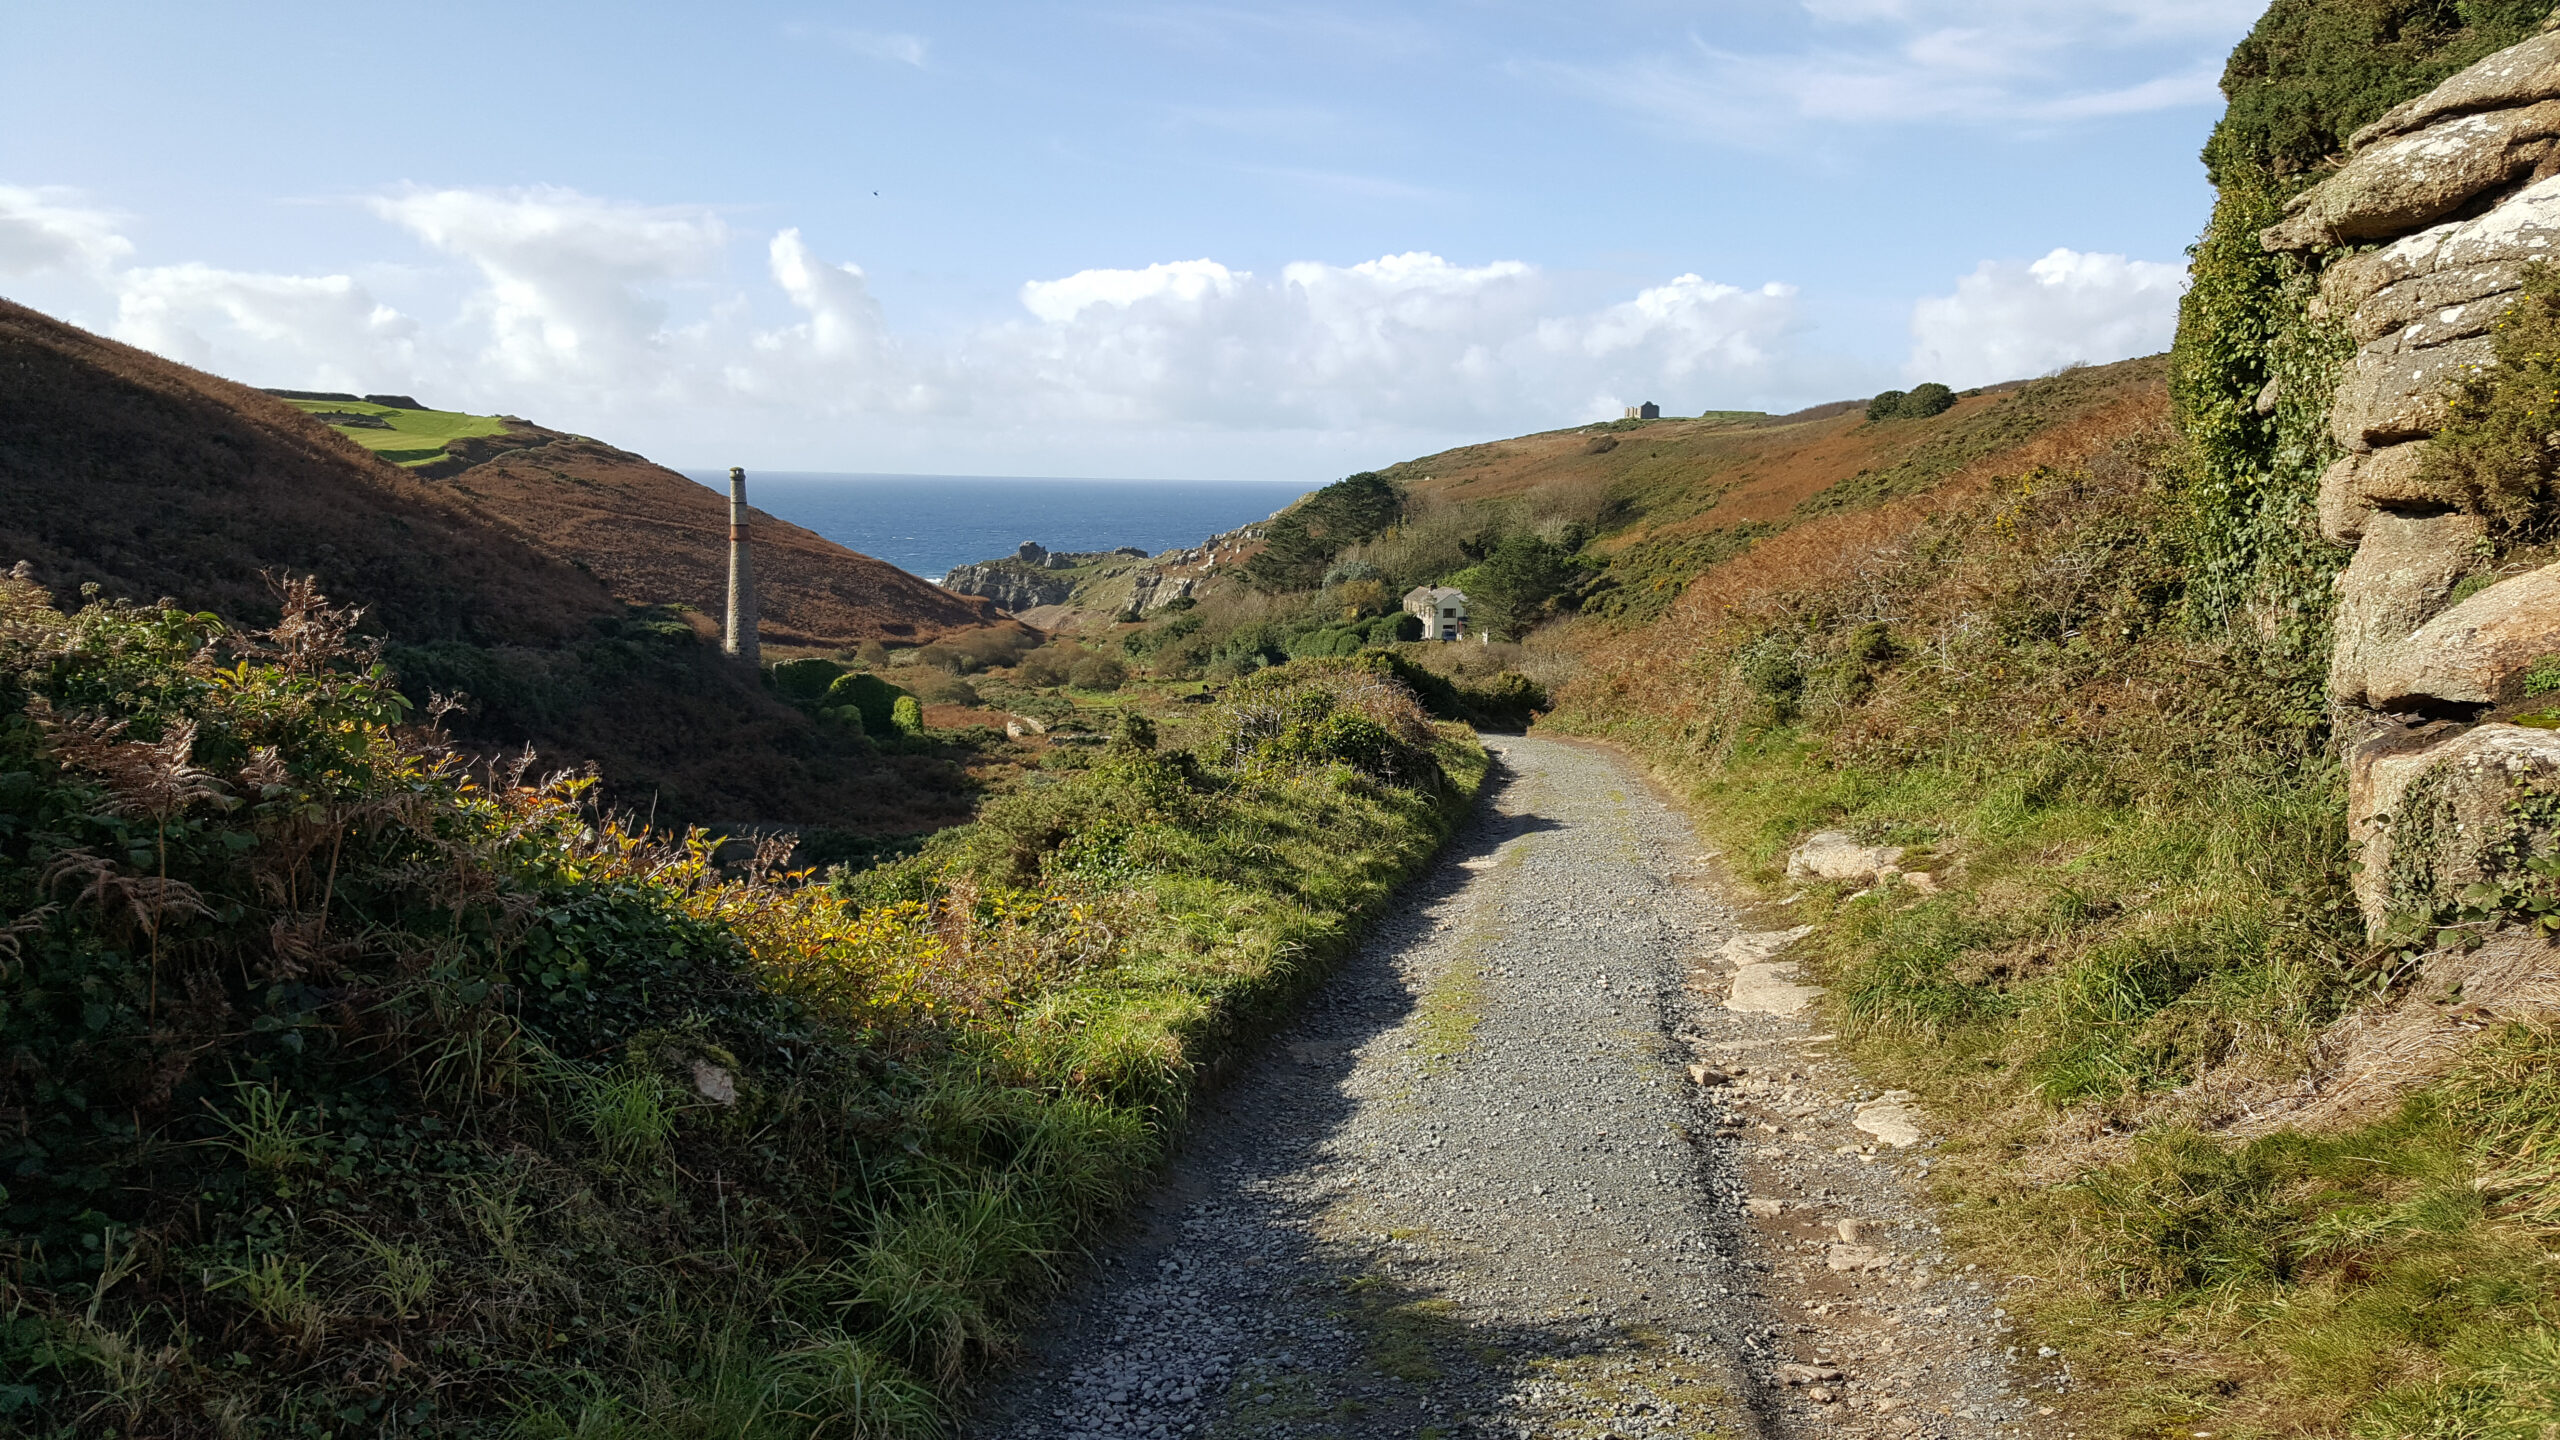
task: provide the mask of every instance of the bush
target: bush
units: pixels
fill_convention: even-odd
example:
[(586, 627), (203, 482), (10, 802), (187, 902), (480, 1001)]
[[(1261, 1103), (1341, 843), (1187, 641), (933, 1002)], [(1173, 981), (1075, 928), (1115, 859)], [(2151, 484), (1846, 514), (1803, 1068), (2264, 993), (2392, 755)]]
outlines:
[(976, 688), (956, 674), (939, 671), (929, 671), (918, 678), (913, 687), (914, 697), (923, 704), (976, 706), (981, 702)]
[(925, 729), (922, 707), (918, 699), (912, 695), (901, 693), (896, 697), (891, 714), (891, 726), (897, 733), (910, 736), (921, 735)]
[(1127, 669), (1118, 661), (1102, 655), (1089, 655), (1074, 664), (1068, 673), (1067, 681), (1071, 687), (1082, 690), (1107, 693), (1119, 690), (1127, 680)]
[(842, 666), (824, 658), (810, 657), (777, 662), (769, 668), (774, 689), (785, 698), (798, 702), (810, 702), (825, 699), (835, 681), (847, 674)]
[(1883, 392), (1872, 399), (1865, 414), (1870, 422), (1928, 418), (1945, 412), (1954, 406), (1957, 398), (1950, 387), (1930, 381), (1908, 392), (1898, 391)]
[(1930, 382), (1916, 387), (1904, 397), (1896, 407), (1899, 418), (1915, 419), (1932, 417), (1953, 408), (1956, 402), (1955, 393), (1946, 385)]
[(872, 735), (885, 735), (894, 732), (893, 710), (897, 701), (907, 694), (900, 688), (872, 674), (856, 673), (840, 676), (830, 686), (827, 693), (828, 704), (838, 707), (850, 707), (857, 711), (865, 730)]
[(1038, 687), (1057, 686), (1067, 683), (1071, 669), (1084, 652), (1072, 645), (1052, 643), (1022, 658), (1015, 668), (1014, 676), (1018, 684)]

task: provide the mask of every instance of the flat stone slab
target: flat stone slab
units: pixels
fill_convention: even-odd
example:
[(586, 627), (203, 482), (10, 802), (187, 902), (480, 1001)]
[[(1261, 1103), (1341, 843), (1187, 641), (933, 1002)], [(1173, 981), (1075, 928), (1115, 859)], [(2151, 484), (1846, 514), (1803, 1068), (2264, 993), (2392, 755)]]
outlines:
[(1910, 1091), (1890, 1090), (1878, 1099), (1858, 1106), (1853, 1113), (1852, 1122), (1854, 1127), (1897, 1149), (1906, 1148), (1920, 1142), (1925, 1137), (1921, 1127), (1925, 1118), (1922, 1111), (1913, 1103), (1916, 1097)]
[(1803, 1013), (1813, 1000), (1826, 993), (1823, 987), (1795, 983), (1796, 966), (1791, 962), (1745, 964), (1738, 970), (1725, 1003), (1727, 1009), (1739, 1012), (1791, 1016)]
[(1779, 931), (1738, 934), (1724, 943), (1717, 954), (1726, 963), (1739, 966), (1766, 962), (1795, 942), (1812, 933), (1814, 926), (1807, 925)]

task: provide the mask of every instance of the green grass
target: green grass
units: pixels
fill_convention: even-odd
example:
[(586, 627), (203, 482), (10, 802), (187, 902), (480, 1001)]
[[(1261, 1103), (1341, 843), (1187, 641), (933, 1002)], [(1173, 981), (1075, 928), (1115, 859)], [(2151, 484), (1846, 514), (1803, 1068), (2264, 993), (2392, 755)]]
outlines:
[(390, 429), (341, 425), (333, 427), (384, 459), (404, 466), (419, 466), (443, 457), (445, 443), (455, 439), (504, 434), (507, 423), (496, 417), (427, 410), (398, 409), (368, 403), (290, 399), (284, 402), (311, 414), (358, 414), (376, 417), (387, 423)]

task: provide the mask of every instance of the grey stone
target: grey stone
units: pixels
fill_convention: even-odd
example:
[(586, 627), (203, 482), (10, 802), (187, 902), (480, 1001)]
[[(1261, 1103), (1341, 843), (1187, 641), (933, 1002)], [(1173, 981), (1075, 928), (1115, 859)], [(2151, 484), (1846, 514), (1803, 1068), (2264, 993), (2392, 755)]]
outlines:
[(1786, 873), (1791, 881), (1834, 880), (1867, 883), (1888, 872), (1893, 872), (1905, 852), (1902, 847), (1867, 847), (1845, 832), (1825, 831), (1811, 835), (1789, 855)]
[(1916, 1104), (1916, 1096), (1907, 1091), (1889, 1090), (1876, 1100), (1859, 1106), (1853, 1111), (1852, 1125), (1898, 1150), (1919, 1143), (1924, 1134), (1922, 1127), (1925, 1117)]
[(2355, 557), (2338, 579), (2329, 690), (2334, 701), (2346, 704), (2367, 704), (2373, 676), (2397, 647), (2444, 607), (2454, 585), (2471, 566), (2485, 527), (2478, 517), (2454, 511), (2416, 519), (2380, 510), (2367, 519)]
[(2502, 260), (2429, 272), (2382, 287), (2354, 310), (2347, 323), (2351, 335), (2361, 347), (2395, 334), (2403, 336), (2403, 343), (2434, 344), (2470, 335), (2487, 333), (2511, 303), (2524, 278), (2525, 260)]
[(2414, 132), (2441, 120), (2460, 115), (2516, 107), (2560, 97), (2560, 36), (2546, 32), (2488, 57), (2447, 79), (2428, 93), (2393, 108), (2381, 118), (2361, 128), (2349, 140), (2349, 151), (2359, 151), (2379, 141)]
[(2495, 722), (2463, 731), (2437, 744), (2393, 752), (2373, 763), (2364, 792), (2366, 842), (2359, 857), (2367, 867), (2357, 888), (2369, 919), (2377, 922), (2391, 909), (2431, 910), (2475, 882), (2509, 872), (2530, 855), (2550, 852), (2553, 836), (2532, 832), (2531, 821), (2515, 812), (2512, 802), (2520, 785), (2548, 792), (2560, 785), (2560, 733)]
[(2429, 481), (2422, 474), (2427, 445), (2415, 442), (2384, 447), (2365, 454), (2351, 453), (2329, 468), (2320, 485), (2316, 509), (2322, 535), (2334, 543), (2353, 544), (2362, 538), (2375, 508), (2431, 510), (2463, 507), (2464, 497), (2453, 488)]
[(2417, 132), (2378, 142), (2355, 154), (2336, 174), (2294, 201), (2287, 219), (2261, 233), (2262, 244), (2270, 251), (2287, 251), (2397, 237), (2443, 218), (2482, 194), (2533, 174), (2560, 134), (2560, 101), (2450, 118)]
[(2412, 279), (2507, 263), (2549, 259), (2560, 252), (2560, 179), (2538, 181), (2481, 216), (2428, 227), (2375, 251), (2341, 259), (2322, 273), (2320, 297), (2333, 312), (2352, 314), (2384, 290)]
[(1748, 964), (1738, 969), (1725, 1005), (1727, 1009), (1737, 1012), (1789, 1016), (1800, 1014), (1826, 991), (1821, 987), (1793, 983), (1797, 968), (1791, 963)]
[(2449, 394), (2455, 381), (2495, 363), (2493, 341), (2485, 335), (2455, 340), (2447, 344), (2405, 351), (2390, 341), (2360, 351), (2334, 402), (2330, 416), (2332, 436), (2345, 448), (2360, 451), (2435, 434), (2449, 419)]
[(2465, 704), (2494, 704), (2522, 696), (2525, 672), (2538, 660), (2560, 654), (2560, 565), (2552, 565), (2498, 582), (2430, 620), (2378, 658), (2366, 680), (2365, 688), (2378, 708), (2398, 708), (2430, 699)]

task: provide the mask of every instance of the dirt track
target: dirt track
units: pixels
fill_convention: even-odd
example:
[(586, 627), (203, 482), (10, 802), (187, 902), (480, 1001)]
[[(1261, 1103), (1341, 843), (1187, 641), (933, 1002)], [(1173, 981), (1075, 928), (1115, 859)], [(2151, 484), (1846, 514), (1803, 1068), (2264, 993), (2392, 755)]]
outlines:
[[(2011, 1390), (1995, 1298), (1940, 1263), (1914, 1195), (1928, 1148), (1895, 1152), (1849, 1124), (1866, 1091), (1822, 1054), (1806, 1018), (1727, 1009), (1726, 943), (1745, 933), (1687, 825), (1614, 753), (1545, 739), (1493, 738), (1502, 763), (1472, 830), (1264, 1058), (1221, 1091), (1150, 1201), (987, 1396), (971, 1432), (982, 1440), (1180, 1436), (1269, 1437), (2020, 1435), (2035, 1433), (2034, 1404)], [(1731, 1082), (1693, 1083), (1698, 1063), (1717, 1065)]]

